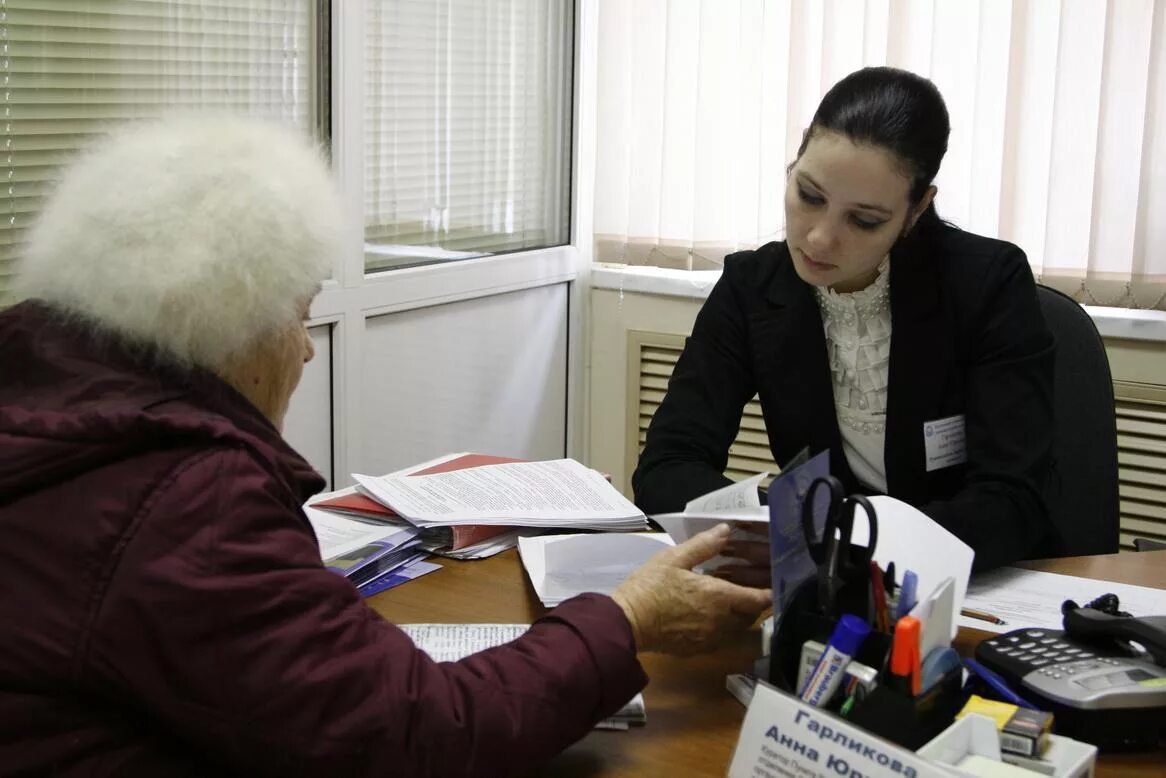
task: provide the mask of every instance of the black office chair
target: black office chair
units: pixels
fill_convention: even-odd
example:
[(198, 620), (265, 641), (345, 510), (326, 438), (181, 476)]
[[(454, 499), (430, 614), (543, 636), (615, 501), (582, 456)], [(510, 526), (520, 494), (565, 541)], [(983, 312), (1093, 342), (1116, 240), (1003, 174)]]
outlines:
[(1042, 550), (1041, 556), (1074, 556), (1117, 552), (1119, 543), (1119, 498), (1115, 407), (1111, 374), (1104, 344), (1090, 316), (1075, 300), (1058, 291), (1038, 284), (1037, 295), (1045, 320), (1055, 339), (1053, 472), (1044, 494), (1057, 535)]

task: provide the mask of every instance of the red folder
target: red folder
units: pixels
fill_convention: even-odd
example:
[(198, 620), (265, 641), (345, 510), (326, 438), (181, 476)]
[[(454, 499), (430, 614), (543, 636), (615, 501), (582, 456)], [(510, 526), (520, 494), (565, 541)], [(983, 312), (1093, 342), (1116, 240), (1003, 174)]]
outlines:
[[(352, 493), (312, 503), (312, 507), (327, 509), (382, 521), (401, 521), (399, 515), (390, 508), (359, 493)], [(471, 453), (413, 472), (408, 475), (424, 475), (454, 471), (489, 465), (519, 462), (526, 460)], [(451, 531), (450, 550), (458, 550), (511, 530), (509, 526), (483, 525), (458, 525), (447, 528)]]

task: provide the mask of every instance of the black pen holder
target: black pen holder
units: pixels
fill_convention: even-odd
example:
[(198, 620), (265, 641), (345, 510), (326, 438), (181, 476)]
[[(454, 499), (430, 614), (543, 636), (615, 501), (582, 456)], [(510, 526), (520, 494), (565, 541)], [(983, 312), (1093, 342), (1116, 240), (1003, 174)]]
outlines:
[[(920, 696), (911, 696), (884, 683), (893, 640), (890, 634), (872, 630), (853, 659), (880, 672), (880, 684), (866, 695), (856, 699), (845, 720), (874, 734), (912, 750), (916, 750), (944, 730), (966, 702), (967, 696), (962, 690), (962, 667), (955, 667)], [(838, 620), (825, 614), (819, 604), (818, 579), (814, 577), (800, 585), (784, 611), (776, 616), (770, 649), (768, 675), (771, 684), (796, 696), (800, 690), (795, 688), (804, 644), (809, 639), (826, 645)], [(865, 583), (849, 582), (855, 589), (839, 592), (837, 615), (853, 613), (870, 621), (873, 609), (860, 607), (864, 597), (870, 598), (869, 578)], [(837, 703), (830, 710), (837, 713)]]
[(967, 701), (967, 695), (962, 692), (963, 678), (962, 666), (956, 666), (920, 695), (913, 696), (880, 684), (849, 712), (848, 721), (866, 730), (911, 750), (917, 750), (946, 729)]
[[(820, 602), (818, 580), (816, 575), (799, 585), (790, 601), (782, 612), (776, 615), (770, 650), (769, 682), (778, 688), (796, 695), (799, 690), (795, 688), (803, 645), (808, 639), (827, 644), (841, 614), (854, 614), (871, 623), (873, 615), (869, 574), (844, 583), (837, 593), (834, 612), (827, 613)], [(860, 648), (855, 660), (876, 669), (881, 669), (890, 651), (891, 635), (872, 631)], [(853, 547), (856, 554), (864, 549)]]

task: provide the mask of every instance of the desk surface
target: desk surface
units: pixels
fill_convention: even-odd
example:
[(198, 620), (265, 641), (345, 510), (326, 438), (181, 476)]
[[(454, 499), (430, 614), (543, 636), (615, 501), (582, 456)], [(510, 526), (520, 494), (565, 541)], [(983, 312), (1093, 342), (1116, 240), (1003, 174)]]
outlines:
[[(651, 681), (645, 691), (648, 725), (625, 732), (594, 731), (555, 760), (540, 774), (559, 776), (724, 776), (730, 761), (745, 709), (724, 690), (725, 674), (747, 670), (758, 653), (758, 635), (755, 631), (712, 654), (684, 659), (649, 654), (640, 658)], [(515, 550), (489, 559), (471, 562), (443, 561), (444, 569), (372, 598), (369, 604), (383, 617), (395, 623), (531, 623), (545, 611), (529, 586)], [(1166, 589), (1166, 550), (1025, 563), (1029, 568)], [(1105, 755), (1099, 761), (1097, 777), (1162, 776), (1166, 754), (1158, 752), (1134, 755)], [(956, 644), (965, 649), (988, 634), (973, 630), (962, 630)]]

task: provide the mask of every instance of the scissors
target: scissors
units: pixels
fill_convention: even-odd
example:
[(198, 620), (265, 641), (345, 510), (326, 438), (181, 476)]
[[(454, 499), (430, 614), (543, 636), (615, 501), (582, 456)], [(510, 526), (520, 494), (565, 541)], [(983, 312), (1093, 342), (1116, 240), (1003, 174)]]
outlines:
[[(878, 528), (875, 510), (867, 498), (861, 495), (845, 496), (842, 485), (834, 476), (827, 476), (815, 478), (806, 491), (802, 507), (802, 528), (811, 557), (818, 566), (818, 592), (820, 605), (828, 616), (835, 617), (839, 614), (838, 602), (840, 591), (850, 582), (870, 580), (870, 564), (877, 541)], [(856, 506), (865, 511), (869, 528), (869, 539), (867, 546), (852, 546), (851, 541)], [(822, 535), (818, 538), (815, 523), (815, 496), (820, 488), (825, 488), (829, 495)]]

